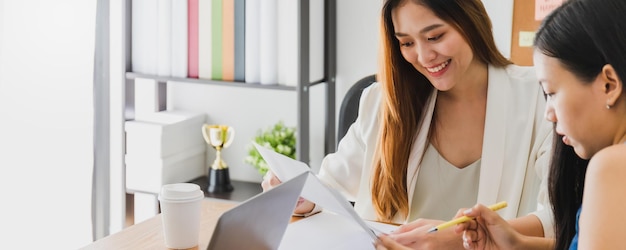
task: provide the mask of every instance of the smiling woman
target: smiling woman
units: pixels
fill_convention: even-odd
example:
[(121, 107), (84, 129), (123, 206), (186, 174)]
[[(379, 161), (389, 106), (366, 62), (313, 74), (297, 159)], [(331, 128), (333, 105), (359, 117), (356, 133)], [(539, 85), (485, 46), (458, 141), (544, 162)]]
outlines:
[[(550, 124), (543, 119), (542, 113), (545, 103), (532, 68), (515, 66), (498, 51), (493, 37), (491, 22), (481, 0), (387, 0), (382, 3), (380, 64), (376, 82), (362, 92), (358, 117), (339, 144), (338, 151), (325, 157), (319, 172), (320, 179), (340, 191), (353, 202), (355, 209), (364, 219), (406, 224), (391, 236), (401, 244), (417, 247), (427, 245), (435, 249), (461, 247), (461, 237), (448, 229), (433, 235), (427, 233), (428, 229), (454, 216), (459, 208), (470, 206), (478, 202), (489, 204), (504, 200), (511, 205), (500, 212), (508, 219), (520, 217), (518, 230), (531, 235), (551, 235), (551, 217), (547, 210), (528, 215), (538, 209), (538, 205), (549, 206), (545, 201), (545, 177), (551, 138)], [(296, 213), (305, 214), (316, 210), (309, 201), (296, 208)], [(263, 183), (267, 186), (280, 182), (268, 177)]]
[(60, 1), (38, 0), (30, 1), (0, 0), (0, 118), (0, 184), (0, 196), (3, 200), (0, 210), (0, 232), (12, 232), (1, 239), (3, 246), (19, 246), (31, 249), (55, 248), (60, 249), (74, 249), (91, 242), (91, 177), (93, 162), (93, 76), (94, 60), (95, 0), (68, 0)]

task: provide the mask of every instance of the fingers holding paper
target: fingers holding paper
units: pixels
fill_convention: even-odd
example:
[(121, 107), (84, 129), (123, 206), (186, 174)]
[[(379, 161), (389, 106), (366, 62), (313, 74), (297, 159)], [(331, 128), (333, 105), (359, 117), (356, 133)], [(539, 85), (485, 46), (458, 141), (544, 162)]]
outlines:
[(263, 178), (263, 180), (261, 184), (262, 187), (264, 192), (280, 184), (281, 182), (272, 171), (267, 171)]
[[(276, 176), (272, 171), (268, 171), (264, 176), (261, 185), (263, 189), (264, 192), (282, 183)], [(307, 214), (314, 210), (315, 205), (311, 202), (301, 197), (300, 197), (297, 202), (296, 206), (294, 210), (294, 214)]]

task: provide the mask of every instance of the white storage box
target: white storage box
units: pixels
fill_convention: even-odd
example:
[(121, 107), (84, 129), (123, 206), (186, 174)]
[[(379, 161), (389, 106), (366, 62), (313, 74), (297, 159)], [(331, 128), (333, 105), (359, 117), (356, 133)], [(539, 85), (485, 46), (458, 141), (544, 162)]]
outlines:
[(148, 157), (144, 155), (134, 155), (128, 154), (125, 156), (126, 170), (126, 189), (132, 192), (134, 191), (158, 194), (162, 185), (174, 183), (187, 182), (201, 176), (206, 175), (206, 160), (205, 156), (206, 146), (199, 146), (184, 151), (166, 158)]
[(203, 145), (207, 145), (202, 136), (202, 126), (206, 120), (206, 114), (202, 113), (174, 110), (176, 111), (164, 111), (147, 114), (141, 116), (141, 120), (125, 121), (126, 141), (126, 154), (136, 156), (148, 156), (158, 158), (165, 158), (181, 152), (186, 149)]

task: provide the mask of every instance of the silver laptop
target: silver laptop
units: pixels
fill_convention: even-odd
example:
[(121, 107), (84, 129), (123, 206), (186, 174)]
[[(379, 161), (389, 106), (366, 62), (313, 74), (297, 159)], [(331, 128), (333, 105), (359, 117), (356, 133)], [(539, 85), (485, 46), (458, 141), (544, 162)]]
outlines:
[(245, 201), (221, 215), (219, 219), (208, 246), (207, 250), (229, 250), (233, 249), (258, 250), (278, 249), (283, 236), (290, 221), (297, 201), (306, 182), (308, 173), (303, 173), (265, 192), (259, 194)]

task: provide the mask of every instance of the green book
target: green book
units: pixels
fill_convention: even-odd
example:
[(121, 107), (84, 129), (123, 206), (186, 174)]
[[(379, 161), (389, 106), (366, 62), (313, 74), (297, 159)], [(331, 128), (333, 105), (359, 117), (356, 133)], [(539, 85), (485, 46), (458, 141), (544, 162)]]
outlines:
[(211, 13), (211, 26), (212, 56), (212, 80), (223, 80), (223, 14), (223, 0), (212, 0)]

